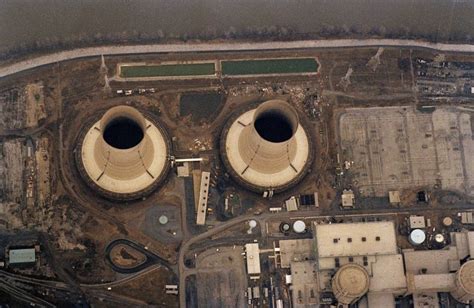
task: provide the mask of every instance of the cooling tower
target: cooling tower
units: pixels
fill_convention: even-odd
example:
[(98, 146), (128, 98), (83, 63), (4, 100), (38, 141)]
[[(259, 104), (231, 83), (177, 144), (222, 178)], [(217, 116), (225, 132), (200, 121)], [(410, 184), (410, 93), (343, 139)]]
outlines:
[(451, 295), (457, 300), (462, 303), (468, 304), (474, 300), (474, 260), (470, 260), (463, 264), (456, 274), (455, 283), (455, 288), (451, 291)]
[(365, 268), (357, 264), (349, 263), (350, 264), (343, 265), (336, 273), (332, 280), (332, 290), (339, 304), (349, 305), (354, 303), (362, 297), (368, 291), (369, 285), (369, 276)]
[(96, 122), (86, 132), (80, 145), (80, 151), (76, 151), (76, 160), (81, 174), (88, 184), (104, 196), (109, 198), (125, 200), (139, 198), (152, 191), (165, 177), (169, 167), (169, 141), (164, 131), (158, 123), (149, 117), (147, 118), (136, 109), (128, 106), (118, 106), (110, 109)]
[(283, 100), (270, 100), (252, 108), (236, 114), (225, 127), (221, 139), (221, 152), (224, 164), (229, 172), (236, 181), (250, 189), (257, 192), (269, 191), (280, 192), (297, 183), (307, 172), (312, 159), (313, 151), (308, 133), (300, 121), (296, 110)]

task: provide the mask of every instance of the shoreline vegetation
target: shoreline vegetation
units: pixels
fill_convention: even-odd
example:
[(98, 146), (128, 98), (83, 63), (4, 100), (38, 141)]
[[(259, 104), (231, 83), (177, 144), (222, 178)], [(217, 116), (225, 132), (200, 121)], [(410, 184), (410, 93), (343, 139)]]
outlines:
[(0, 50), (0, 61), (3, 62), (20, 59), (26, 57), (81, 48), (118, 45), (156, 44), (201, 43), (260, 42), (277, 41), (286, 42), (290, 41), (311, 40), (352, 39), (390, 39), (419, 40), (431, 43), (447, 43), (474, 44), (474, 38), (470, 35), (452, 33), (448, 36), (434, 34), (419, 34), (411, 32), (406, 26), (390, 31), (383, 26), (370, 29), (356, 27), (336, 26), (325, 26), (317, 33), (300, 33), (292, 28), (277, 26), (258, 28), (249, 28), (239, 31), (232, 27), (221, 34), (211, 30), (197, 35), (187, 35), (165, 34), (161, 29), (154, 33), (128, 32), (114, 33), (106, 35), (101, 34), (91, 35), (80, 34), (64, 40), (54, 37), (36, 41), (30, 44), (24, 43), (5, 50)]

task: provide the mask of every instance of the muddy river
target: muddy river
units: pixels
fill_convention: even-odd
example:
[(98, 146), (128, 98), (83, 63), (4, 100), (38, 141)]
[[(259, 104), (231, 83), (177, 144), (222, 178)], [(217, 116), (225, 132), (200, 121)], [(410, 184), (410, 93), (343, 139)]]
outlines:
[(21, 43), (31, 43), (37, 40), (55, 39), (64, 40), (84, 36), (113, 34), (134, 31), (147, 34), (163, 33), (176, 35), (201, 33), (205, 31), (220, 33), (227, 31), (232, 27), (238, 32), (250, 27), (267, 27), (275, 25), (291, 28), (303, 33), (315, 33), (320, 31), (322, 27), (329, 25), (344, 26), (348, 29), (355, 27), (363, 30), (379, 27), (388, 32), (403, 28), (419, 34), (428, 34), (441, 39), (449, 35), (456, 34), (459, 38), (474, 37), (474, 1), (468, 0), (273, 0), (119, 0), (0, 0), (0, 49), (5, 49)]

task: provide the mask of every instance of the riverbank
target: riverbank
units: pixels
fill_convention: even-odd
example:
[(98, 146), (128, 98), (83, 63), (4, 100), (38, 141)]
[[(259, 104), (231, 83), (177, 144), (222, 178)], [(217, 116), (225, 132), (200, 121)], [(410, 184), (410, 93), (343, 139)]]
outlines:
[(251, 51), (260, 50), (281, 50), (321, 48), (349, 48), (372, 47), (391, 47), (416, 48), (436, 50), (442, 52), (451, 52), (474, 53), (474, 44), (456, 44), (434, 43), (411, 40), (371, 39), (363, 40), (341, 39), (339, 40), (312, 40), (281, 42), (234, 43), (228, 43), (212, 44), (208, 43), (176, 44), (131, 45), (123, 46), (112, 46), (83, 48), (53, 53), (21, 61), (0, 67), (0, 78), (38, 67), (58, 62), (75, 59), (105, 55), (137, 54), (156, 53), (167, 53), (171, 52), (178, 53), (201, 52)]

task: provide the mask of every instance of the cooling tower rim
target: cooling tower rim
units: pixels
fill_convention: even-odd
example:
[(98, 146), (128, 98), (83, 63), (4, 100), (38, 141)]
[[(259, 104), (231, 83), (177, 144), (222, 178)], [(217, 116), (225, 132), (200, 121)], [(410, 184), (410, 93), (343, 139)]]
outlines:
[(105, 111), (100, 118), (100, 122), (101, 130), (105, 130), (106, 127), (114, 120), (115, 120), (114, 113), (122, 113), (116, 118), (126, 118), (133, 121), (140, 126), (141, 130), (146, 130), (145, 124), (146, 119), (143, 115), (143, 113), (136, 108), (131, 106), (125, 105), (118, 105), (110, 108)]
[(302, 172), (298, 173), (296, 177), (291, 181), (282, 185), (271, 187), (256, 185), (247, 181), (243, 178), (233, 169), (226, 152), (226, 141), (229, 130), (236, 120), (245, 113), (257, 107), (270, 100), (266, 100), (245, 104), (239, 107), (227, 117), (222, 128), (219, 140), (220, 158), (226, 170), (234, 181), (239, 185), (255, 193), (259, 194), (270, 189), (271, 189), (276, 193), (280, 193), (300, 183), (310, 170), (314, 160), (315, 149), (314, 136), (309, 123), (306, 117), (302, 115), (293, 107), (298, 117), (299, 125), (304, 131), (306, 133), (308, 145), (308, 156)]
[(279, 141), (270, 141), (265, 139), (265, 137), (260, 134), (255, 124), (260, 117), (271, 114), (276, 114), (284, 118), (288, 123), (291, 129), (291, 136), (294, 136), (299, 126), (299, 118), (298, 113), (295, 108), (285, 101), (278, 99), (272, 99), (259, 104), (255, 111), (253, 118), (253, 124), (259, 136), (268, 142), (273, 143), (283, 143), (287, 140)]
[[(74, 156), (75, 161), (74, 165), (80, 176), (87, 186), (102, 197), (111, 201), (123, 201), (123, 202), (136, 200), (144, 197), (150, 194), (164, 184), (171, 167), (169, 161), (167, 160), (160, 175), (157, 177), (151, 185), (141, 190), (131, 193), (118, 193), (107, 190), (98, 185), (92, 180), (90, 178), (84, 166), (82, 158), (82, 149), (84, 140), (90, 128), (101, 119), (106, 112), (110, 109), (117, 106), (123, 106), (123, 103), (112, 107), (108, 106), (94, 111), (94, 115), (89, 117), (81, 126), (80, 130), (75, 139)], [(172, 145), (170, 138), (164, 126), (153, 113), (136, 106), (129, 106), (139, 111), (144, 117), (144, 118), (155, 126), (161, 134), (166, 145), (166, 156), (170, 156)], [(133, 150), (135, 147), (128, 149), (120, 149), (114, 148), (115, 150), (126, 151)]]

